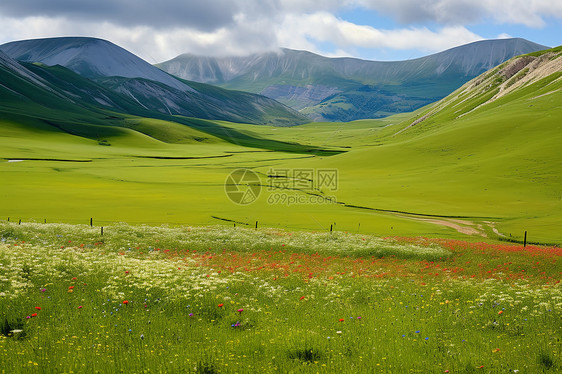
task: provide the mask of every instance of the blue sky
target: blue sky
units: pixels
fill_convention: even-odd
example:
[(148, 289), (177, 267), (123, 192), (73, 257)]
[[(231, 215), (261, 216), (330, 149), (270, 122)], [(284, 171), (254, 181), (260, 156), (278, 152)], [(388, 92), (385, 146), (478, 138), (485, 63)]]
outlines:
[[(493, 39), (509, 37), (523, 38), (537, 43), (551, 47), (562, 45), (562, 18), (550, 17), (544, 17), (545, 25), (531, 27), (523, 24), (511, 23), (499, 23), (491, 17), (485, 17), (476, 22), (463, 26), (468, 30), (484, 39)], [(393, 17), (382, 15), (377, 11), (360, 7), (355, 7), (350, 9), (344, 9), (336, 14), (340, 19), (359, 25), (367, 25), (378, 29), (393, 30), (410, 27), (415, 28), (425, 27), (431, 30), (438, 30), (443, 26), (436, 21), (415, 22), (405, 25), (397, 22)], [(355, 53), (356, 57), (367, 59), (392, 60), (401, 60), (419, 57), (427, 55), (427, 51), (422, 48), (403, 49), (385, 48), (356, 48)], [(335, 53), (338, 47), (330, 43), (322, 44), (323, 49), (329, 53)]]
[(1, 0), (0, 5), (0, 44), (15, 40), (62, 36), (91, 36), (109, 40), (127, 49), (152, 63), (161, 62), (183, 53), (218, 56), (241, 55), (277, 50), (282, 47), (306, 50), (329, 56), (346, 56), (377, 60), (400, 60), (419, 57), (478, 40), (508, 37), (520, 37), (548, 46), (562, 45), (562, 0), (208, 0), (204, 1), (196, 0), (100, 0), (94, 1), (54, 0)]

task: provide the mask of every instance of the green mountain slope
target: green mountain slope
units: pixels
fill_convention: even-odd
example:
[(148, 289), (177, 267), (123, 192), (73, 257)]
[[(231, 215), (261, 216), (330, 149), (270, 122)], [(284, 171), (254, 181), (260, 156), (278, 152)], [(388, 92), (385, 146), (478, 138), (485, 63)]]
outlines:
[(411, 111), (442, 98), (472, 78), (514, 56), (548, 48), (522, 39), (505, 39), (476, 42), (425, 57), (406, 61), (385, 62), (360, 60), (351, 58), (326, 58), (309, 52), (284, 49), (278, 53), (274, 52), (243, 57), (211, 58), (186, 54), (156, 65), (165, 71), (186, 79), (220, 85), (225, 87), (263, 94), (288, 105), (315, 120), (344, 121), (381, 117), (396, 113)]
[[(78, 96), (94, 105), (131, 112), (131, 103), (134, 111), (139, 109), (170, 115), (177, 115), (236, 122), (289, 126), (303, 123), (307, 121), (303, 115), (269, 98), (259, 95), (217, 88), (209, 85), (184, 81), (171, 76), (152, 66), (140, 58), (108, 41), (92, 38), (49, 38), (11, 42), (0, 46), (0, 50), (16, 60), (52, 66), (50, 70), (45, 66), (35, 72), (56, 83), (63, 89), (68, 89), (74, 93), (81, 91)], [(110, 100), (107, 93), (95, 96), (95, 104), (88, 99), (88, 90), (99, 92), (99, 86), (93, 89), (92, 81), (114, 92)], [(79, 82), (72, 76), (55, 65), (63, 66), (85, 78)]]
[[(517, 57), (474, 79), (444, 99), (407, 120), (381, 129), (369, 137), (364, 137), (363, 145), (356, 146), (352, 151), (322, 161), (321, 166), (340, 169), (341, 181), (338, 198), (350, 205), (447, 217), (466, 217), (466, 222), (483, 225), (490, 235), (494, 235), (492, 228), (497, 229), (503, 238), (522, 239), (524, 231), (529, 231), (537, 241), (559, 242), (562, 223), (562, 156), (560, 149), (562, 135), (562, 49), (558, 48), (540, 53)], [(320, 167), (320, 162), (311, 162), (308, 166)]]
[[(120, 137), (126, 139), (132, 135), (132, 144), (140, 140), (138, 146), (149, 145), (155, 140), (167, 143), (207, 143), (226, 142), (245, 146), (300, 153), (307, 153), (315, 151), (331, 153), (330, 149), (325, 151), (317, 147), (257, 138), (226, 128), (219, 123), (200, 119), (161, 113), (151, 109), (148, 102), (141, 103), (95, 82), (80, 76), (65, 68), (58, 66), (51, 67), (32, 64), (19, 63), (0, 52), (0, 119), (10, 124), (11, 132), (16, 130), (12, 127), (23, 128), (27, 134), (37, 132), (37, 136), (46, 133), (63, 133), (92, 140), (103, 145), (111, 144), (109, 139)], [(218, 88), (213, 88), (215, 95), (230, 95), (237, 100), (241, 100), (240, 107), (233, 105), (233, 110), (237, 112), (244, 110), (244, 103), (249, 105), (255, 101), (255, 95), (233, 92)], [(273, 107), (271, 113), (263, 112), (259, 114), (263, 117), (276, 114)], [(281, 111), (279, 120), (288, 120), (281, 115), (286, 112)], [(215, 107), (224, 110), (218, 103), (214, 103)], [(157, 84), (152, 81), (145, 80), (146, 84)], [(267, 108), (266, 104), (256, 110)], [(195, 108), (203, 107), (199, 102)], [(204, 113), (193, 113), (202, 117)], [(247, 96), (251, 97), (244, 101)]]

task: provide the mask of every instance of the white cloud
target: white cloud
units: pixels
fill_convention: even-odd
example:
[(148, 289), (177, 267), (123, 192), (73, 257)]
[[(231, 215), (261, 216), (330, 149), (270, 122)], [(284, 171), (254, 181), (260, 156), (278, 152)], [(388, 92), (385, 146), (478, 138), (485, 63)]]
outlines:
[(299, 36), (292, 45), (290, 40), (286, 41), (290, 47), (295, 48), (302, 44), (309, 43), (311, 39), (320, 42), (330, 42), (341, 48), (357, 47), (364, 48), (384, 48), (401, 50), (414, 49), (431, 52), (445, 49), (482, 39), (481, 37), (460, 26), (445, 27), (435, 31), (430, 30), (424, 27), (420, 28), (409, 28), (389, 30), (376, 29), (370, 26), (358, 25), (339, 19), (329, 13), (323, 12), (301, 16), (288, 16), (282, 26), (282, 30), (299, 30)]
[(495, 38), (498, 39), (505, 39), (512, 38), (512, 36), (510, 34), (506, 33), (502, 33), (500, 34)]
[[(100, 23), (79, 21), (72, 21), (62, 18), (31, 17), (22, 19), (0, 18), (0, 22), (12, 31), (3, 33), (1, 42), (31, 38), (61, 36), (91, 36), (109, 40), (144, 58), (151, 63), (161, 62), (186, 52), (205, 55), (244, 55), (277, 49), (281, 47), (307, 50), (326, 55), (349, 56), (355, 48), (382, 48), (398, 50), (415, 49), (425, 52), (435, 52), (477, 40), (481, 38), (463, 27), (447, 27), (434, 31), (424, 28), (409, 28), (390, 30), (381, 30), (368, 26), (358, 25), (342, 20), (327, 12), (319, 12), (311, 14), (287, 14), (274, 20), (276, 24), (272, 24), (272, 19), (250, 19), (242, 13), (234, 17), (234, 25), (211, 31), (202, 31), (192, 28), (177, 27), (172, 29), (159, 30), (146, 26), (126, 27), (107, 22)], [(319, 47), (319, 43), (329, 43), (335, 47), (336, 53), (327, 53)]]

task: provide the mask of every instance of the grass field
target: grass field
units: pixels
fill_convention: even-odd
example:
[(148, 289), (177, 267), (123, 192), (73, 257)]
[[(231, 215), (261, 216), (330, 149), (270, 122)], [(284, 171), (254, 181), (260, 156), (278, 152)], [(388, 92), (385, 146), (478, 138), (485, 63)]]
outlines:
[[(443, 237), (476, 240), (484, 239), (523, 242), (526, 231), (530, 243), (562, 244), (562, 160), (560, 151), (562, 118), (562, 79), (556, 71), (518, 86), (525, 79), (526, 69), (506, 81), (499, 67), (468, 84), (440, 102), (417, 111), (381, 119), (342, 123), (315, 123), (289, 128), (240, 124), (181, 117), (146, 118), (71, 106), (53, 98), (44, 105), (32, 105), (15, 97), (1, 103), (0, 132), (1, 217), (20, 221), (84, 223), (93, 217), (98, 224), (127, 223), (210, 225), (215, 224), (254, 226), (301, 230), (330, 230), (382, 235)], [(232, 203), (225, 192), (225, 182), (232, 170), (247, 167), (258, 174), (262, 188), (259, 198), (252, 204), (242, 206)], [(314, 172), (325, 169), (337, 171), (336, 188), (319, 188), (291, 175), (302, 169)], [(289, 172), (282, 186), (272, 186), (283, 169)], [(547, 56), (552, 64), (560, 59), (560, 50), (554, 48)], [(327, 203), (324, 196), (338, 203)], [(508, 93), (495, 99), (500, 91)]]
[[(205, 141), (192, 140), (203, 136), (189, 127), (167, 121), (132, 118), (127, 126), (133, 128), (140, 123), (151, 137), (129, 129), (117, 128), (125, 134), (101, 139), (87, 139), (57, 132), (23, 126), (13, 122), (5, 122), (3, 126), (5, 130), (0, 140), (4, 162), (0, 162), (0, 172), (3, 177), (0, 193), (3, 197), (2, 214), (7, 218), (39, 221), (80, 223), (92, 217), (99, 223), (121, 222), (158, 224), (163, 222), (172, 223), (207, 224), (221, 223), (214, 216), (254, 225), (255, 220), (264, 226), (327, 230), (334, 221), (340, 230), (371, 230), (379, 232), (392, 228), (398, 234), (433, 232), (446, 235), (447, 230), (385, 214), (367, 214), (327, 204), (285, 205), (268, 203), (265, 189), (267, 169), (290, 163), (294, 166), (308, 159), (324, 158), (308, 151), (307, 145), (296, 145), (293, 139), (280, 135), (278, 142), (292, 147), (299, 152), (283, 152), (234, 144), (205, 133)], [(256, 203), (246, 206), (232, 204), (224, 191), (224, 183), (229, 173), (236, 168), (252, 168), (262, 173), (264, 192)], [(222, 123), (218, 125), (235, 127), (241, 138), (248, 133), (250, 139), (268, 139), (269, 135), (261, 131), (282, 131), (286, 129)], [(157, 140), (165, 135), (181, 142), (172, 144)], [(319, 141), (316, 146), (337, 150), (338, 148)], [(332, 125), (325, 124), (323, 132), (328, 136), (332, 133)], [(309, 135), (323, 125), (310, 125)], [(359, 131), (370, 131), (365, 124), (357, 126)], [(25, 161), (7, 163), (8, 159)], [(68, 161), (53, 161), (61, 158)]]
[[(332, 224), (336, 230), (386, 235), (447, 237), (466, 238), (454, 225), (459, 225), (478, 238), (484, 237), (522, 241), (526, 230), (530, 242), (561, 244), (562, 194), (559, 145), (561, 113), (559, 92), (532, 100), (542, 115), (528, 109), (528, 98), (496, 105), (455, 120), (446, 113), (392, 137), (423, 112), (345, 124), (324, 123), (282, 128), (185, 119), (180, 120), (193, 126), (163, 120), (129, 117), (101, 137), (84, 138), (57, 131), (40, 121), (30, 120), (32, 125), (1, 119), (0, 158), (2, 217), (27, 221), (85, 223), (92, 217), (101, 225), (114, 222), (205, 225), (220, 223), (217, 217), (253, 226), (256, 220), (261, 226), (291, 229), (328, 230)], [(337, 191), (301, 189), (277, 191), (293, 197), (305, 197), (312, 193), (334, 196), (340, 204), (271, 204), (268, 174), (273, 170), (330, 168), (338, 171)], [(245, 206), (233, 204), (224, 193), (224, 184), (229, 173), (238, 168), (250, 168), (260, 175), (263, 187), (261, 195), (255, 203)], [(345, 153), (329, 155), (327, 151)]]
[(84, 225), (13, 223), (1, 222), (0, 227), (0, 367), (1, 373), (67, 372), (201, 372), (205, 373), (286, 372), (390, 372), (451, 373), (468, 372), (521, 373), (558, 372), (562, 367), (562, 297), (560, 289), (560, 248), (469, 242), (450, 239), (376, 237), (364, 234), (295, 232), (272, 229), (229, 228), (222, 226), (186, 227), (112, 225), (101, 228)]

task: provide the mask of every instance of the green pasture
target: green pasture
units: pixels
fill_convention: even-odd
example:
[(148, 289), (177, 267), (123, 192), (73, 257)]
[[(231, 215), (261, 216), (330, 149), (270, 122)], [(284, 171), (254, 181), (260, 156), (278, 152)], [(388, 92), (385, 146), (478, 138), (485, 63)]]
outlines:
[(219, 226), (187, 227), (109, 225), (102, 236), (98, 227), (83, 225), (0, 222), (0, 373), (119, 373), (183, 372), (190, 373), (335, 373), (473, 373), (555, 373), (562, 368), (560, 268), (560, 249), (475, 243), (447, 240), (402, 242), (363, 234), (294, 232), (274, 229), (249, 229)]
[[(332, 230), (396, 236), (467, 237), (522, 241), (526, 230), (530, 242), (560, 244), (562, 221), (562, 106), (562, 81), (558, 72), (491, 102), (486, 102), (498, 92), (501, 80), (494, 79), (488, 88), (460, 89), (440, 102), (414, 112), (379, 119), (342, 123), (314, 123), (292, 127), (259, 126), (163, 115), (159, 118), (146, 118), (73, 106), (52, 99), (52, 106), (28, 105), (10, 97), (3, 102), (0, 120), (0, 218), (14, 220), (82, 223), (94, 218), (97, 223), (127, 222), (132, 223), (215, 224), (269, 227), (326, 231)], [(236, 205), (225, 194), (225, 181), (232, 170), (249, 167), (259, 175), (262, 187), (260, 196), (252, 205)], [(270, 186), (276, 181), (269, 177), (281, 170), (293, 171), (302, 169), (316, 171), (323, 169), (337, 170), (337, 188), (306, 186), (290, 176), (283, 188)], [(334, 198), (338, 204), (328, 203), (322, 197)]]

